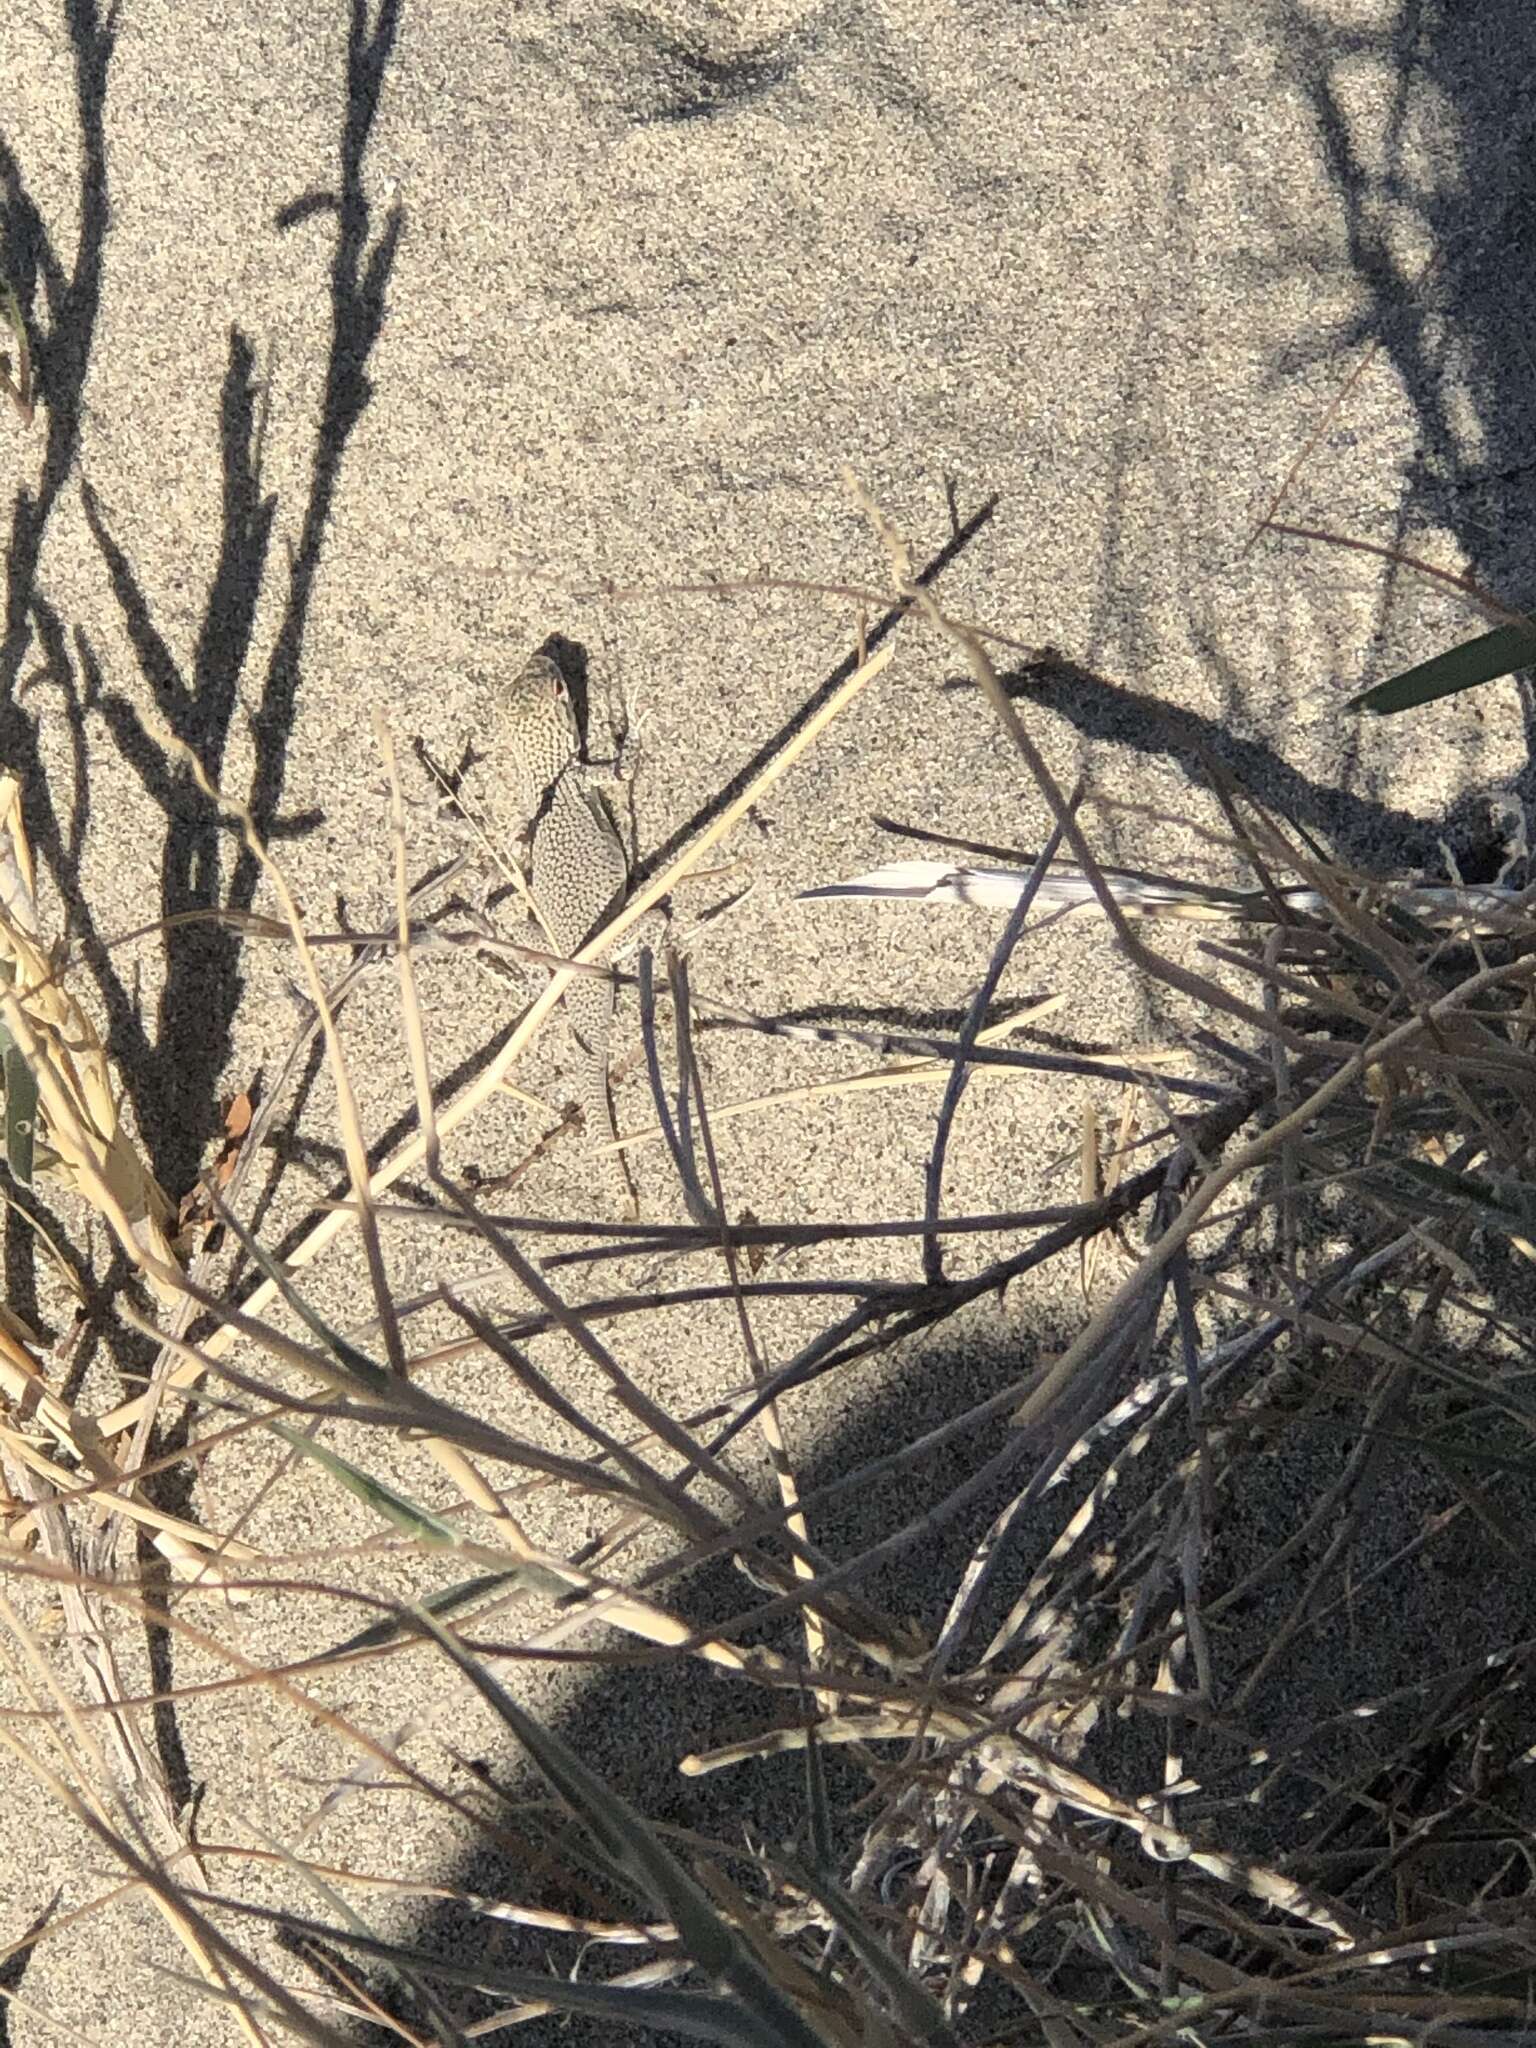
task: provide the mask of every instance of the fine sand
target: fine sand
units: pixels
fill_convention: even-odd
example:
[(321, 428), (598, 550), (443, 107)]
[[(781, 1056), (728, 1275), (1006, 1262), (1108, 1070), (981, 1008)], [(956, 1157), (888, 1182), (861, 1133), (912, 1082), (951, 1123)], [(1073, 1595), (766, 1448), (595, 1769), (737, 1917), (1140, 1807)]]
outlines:
[[(460, 849), (417, 754), (459, 767), (497, 830), (497, 685), (552, 633), (585, 656), (595, 739), (622, 712), (637, 730), (637, 846), (653, 871), (724, 788), (798, 724), (881, 624), (890, 568), (840, 477), (845, 464), (900, 531), (947, 609), (1048, 655), (994, 652), (1059, 781), (1087, 778), (1087, 822), (1106, 860), (1229, 883), (1251, 879), (1224, 846), (1210, 763), (1366, 870), (1492, 873), (1509, 804), (1529, 797), (1524, 696), (1506, 682), (1420, 721), (1360, 721), (1349, 694), (1478, 628), (1466, 602), (1373, 556), (1252, 535), (1303, 453), (1278, 517), (1403, 548), (1521, 600), (1536, 424), (1531, 352), (1515, 316), (1534, 208), (1518, 88), (1536, 60), (1536, 22), (1495, 0), (1437, 27), (1397, 5), (1077, 0), (641, 6), (406, 0), (370, 17), (339, 4), (30, 0), (0, 12), (0, 256), (28, 317), (43, 394), (30, 430), (0, 411), (10, 492), (0, 760), (21, 775), (49, 911), (77, 937), (142, 1138), (173, 1194), (211, 1157), (222, 1098), (272, 1083), (296, 1024), (287, 951), (197, 926), (121, 941), (171, 913), (276, 901), (160, 736), (168, 725), (254, 814), (315, 930), (374, 929), (392, 913), (387, 781), (371, 721), (381, 715), (400, 751), (413, 874)], [(953, 1025), (984, 968), (997, 921), (980, 913), (795, 900), (899, 850), (876, 817), (1030, 852), (1050, 821), (948, 642), (910, 627), (884, 673), (738, 829), (674, 906), (700, 997), (768, 1014)], [(318, 1860), (474, 1887), (459, 1838), (378, 1789), (314, 1816), (348, 1752), (268, 1695), (215, 1692), (151, 1727), (183, 1792), (205, 1786), (200, 1839), (265, 1849), (299, 1838)], [(732, 1204), (772, 1217), (917, 1214), (932, 1102), (897, 1090), (720, 1121), (721, 1169)], [(233, 2025), (170, 1976), (186, 1959), (148, 1906), (124, 1899), (2, 1969), (14, 2044), (236, 2039)], [(880, 1403), (925, 1415), (941, 1380), (1058, 1344), (1082, 1314), (1072, 1275), (975, 1313), (949, 1353), (890, 1358), (794, 1410), (799, 1455), (834, 1470)], [(1036, 1075), (974, 1091), (954, 1136), (954, 1199), (973, 1209), (1072, 1197), (1082, 1086)], [(378, 1523), (261, 1441), (200, 1466), (180, 1509), (241, 1533), (299, 1576)], [(1004, 996), (1065, 994), (1051, 1030), (1095, 1047), (1168, 1044), (1183, 1020), (1119, 960), (1101, 923), (1073, 918), (1020, 952)], [(577, 1669), (515, 1676), (616, 1777), (655, 1791), (704, 1735), (713, 1696), (637, 1681), (594, 1708)], [(45, 1911), (81, 1908), (118, 1881), (102, 1850), (24, 1771), (6, 1770), (2, 1949)], [(492, 1729), (423, 1660), (368, 1666), (312, 1690), (386, 1740), (414, 1714), (449, 1711), (453, 1744), (515, 1774)], [(434, 1069), (450, 1095), (521, 1006), (517, 989), (464, 958), (421, 965)], [(378, 977), (346, 1013), (346, 1044), (367, 1140), (385, 1150), (409, 1129), (411, 1086), (394, 982)], [(678, 1414), (707, 1405), (747, 1372), (728, 1315), (656, 1327), (624, 1351), (629, 1371)], [(574, 1091), (560, 1029), (517, 1074), (546, 1110), (506, 1098), (453, 1137), (450, 1164), (495, 1177), (523, 1157)], [(708, 1032), (702, 1058), (718, 1104), (868, 1065), (868, 1055)], [(313, 1078), (262, 1233), (274, 1245), (339, 1184), (333, 1087)], [(316, 1600), (267, 1598), (218, 1620), (257, 1662), (305, 1655), (363, 1623)], [(579, 1214), (599, 1180), (569, 1134), (502, 1201), (530, 1213)], [(368, 1310), (360, 1263), (346, 1242), (310, 1276), (320, 1312), (349, 1324)], [(389, 1238), (402, 1294), (460, 1268), (440, 1239)], [(515, 1425), (527, 1407), (482, 1361), (439, 1389)], [(105, 1412), (135, 1390), (104, 1343), (72, 1398)], [(294, 1901), (284, 1873), (215, 1857), (213, 1887)], [(154, 1674), (127, 1642), (124, 1667), (142, 1683), (191, 1685), (224, 1669), (183, 1649)], [(664, 1215), (681, 1213), (659, 1149), (635, 1154), (641, 1189)], [(651, 1121), (641, 1072), (615, 1083), (620, 1128)], [(666, 587), (762, 575), (785, 586), (711, 598)], [(857, 1270), (912, 1276), (910, 1247), (861, 1254)], [(770, 1334), (778, 1357), (812, 1324), (788, 1313)], [(772, 1703), (731, 1697), (730, 1726), (754, 1726)], [(14, 1277), (8, 1298), (46, 1323), (53, 1309)], [(570, 1392), (598, 1403), (592, 1369), (564, 1365)], [(405, 1566), (380, 1566), (377, 1591), (410, 1592)], [(752, 885), (718, 924), (699, 914)], [(567, 1550), (588, 1530), (538, 1528)]]

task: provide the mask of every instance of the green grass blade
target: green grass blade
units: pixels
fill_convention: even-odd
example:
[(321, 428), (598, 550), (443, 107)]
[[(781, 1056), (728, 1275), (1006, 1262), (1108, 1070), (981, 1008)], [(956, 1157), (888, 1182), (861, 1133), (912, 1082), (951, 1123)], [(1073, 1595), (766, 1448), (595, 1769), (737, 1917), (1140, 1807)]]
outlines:
[[(271, 1854), (294, 1874), (300, 1883), (315, 1892), (355, 1936), (370, 1942), (376, 1954), (389, 1945), (374, 1933), (337, 1887), (329, 1883), (319, 1870), (291, 1854), (280, 1838), (257, 1826), (255, 1832)], [(430, 2014), (438, 2030), (437, 2039), (443, 2048), (469, 2048), (469, 2043), (450, 2012), (432, 1988), (430, 1973), (416, 1969), (410, 1961), (391, 1958), (398, 1979)]]
[(30, 1188), (33, 1181), (37, 1124), (38, 1090), (35, 1077), (23, 1056), (7, 1034), (0, 1062), (3, 1066), (5, 1155), (9, 1170), (19, 1185)]
[(705, 1993), (676, 1992), (658, 1988), (613, 1986), (553, 1977), (539, 1980), (527, 1972), (518, 1988), (525, 2001), (543, 2000), (560, 2012), (609, 2020), (617, 2027), (643, 2027), (716, 2043), (722, 2048), (777, 2048), (777, 2036), (763, 2030), (753, 2017), (733, 2000)]
[(599, 1852), (676, 1925), (681, 1945), (711, 1981), (730, 1990), (739, 2001), (739, 2022), (766, 2048), (827, 2048), (827, 2037), (812, 2027), (776, 1986), (743, 1938), (719, 1914), (703, 1889), (656, 1836), (636, 1810), (587, 1766), (566, 1742), (533, 1719), (425, 1613), (420, 1621), (521, 1743), (584, 1827)]
[(34, 412), (34, 392), (31, 356), (25, 320), (16, 292), (8, 279), (0, 274), (0, 318), (10, 330), (16, 349), (14, 366), (6, 353), (0, 351), (0, 392), (9, 397), (23, 426), (30, 426)]
[(1390, 1162), (1396, 1171), (1440, 1197), (1440, 1209), (1471, 1210), (1484, 1225), (1506, 1233), (1536, 1233), (1536, 1192), (1517, 1182), (1494, 1184), (1473, 1175), (1439, 1166), (1420, 1157), (1405, 1157)]
[(489, 1560), (507, 1559), (507, 1569), (490, 1580), (474, 1580), (461, 1587), (446, 1589), (436, 1597), (440, 1603), (459, 1604), (489, 1583), (520, 1584), (543, 1597), (562, 1600), (572, 1593), (571, 1582), (538, 1564), (514, 1558), (504, 1550), (469, 1540), (457, 1524), (412, 1501), (339, 1454), (281, 1422), (271, 1421), (267, 1426), (299, 1454), (319, 1464), (360, 1500), (403, 1532), (434, 1549), (462, 1550)]
[(937, 2048), (960, 2048), (959, 2040), (938, 2004), (871, 1931), (857, 1907), (830, 1877), (790, 1861), (785, 1866), (792, 1879), (817, 1900), (876, 1983), (883, 1989), (909, 2038)]
[(437, 1549), (457, 1549), (464, 1546), (464, 1534), (453, 1523), (421, 1507), (324, 1445), (280, 1422), (272, 1421), (267, 1426), (296, 1452), (318, 1464), (381, 1517), (420, 1542)]
[[(482, 1573), (420, 1598), (419, 1604), (436, 1617), (449, 1616), (510, 1587), (533, 1583), (535, 1575), (530, 1566), (503, 1571)], [(408, 1636), (414, 1638), (420, 1634), (414, 1622), (412, 1608), (399, 1615), (372, 1624), (336, 1645), (330, 1654), (338, 1658), (385, 1647)]]
[(805, 1785), (807, 1812), (809, 1817), (811, 1852), (815, 1868), (828, 1877), (835, 1867), (832, 1839), (831, 1809), (826, 1780), (824, 1758), (814, 1719), (807, 1721), (807, 1739), (805, 1747)]
[(364, 1389), (377, 1394), (393, 1389), (396, 1383), (389, 1371), (325, 1322), (293, 1285), (287, 1271), (222, 1202), (214, 1201), (214, 1212), (266, 1278), (277, 1289), (284, 1302), (304, 1324), (335, 1363), (354, 1377)]
[(1536, 632), (1523, 625), (1507, 624), (1434, 657), (1349, 699), (1346, 708), (1364, 710), (1380, 715), (1395, 713), (1479, 686), (1523, 668), (1536, 666)]
[[(644, 2027), (715, 2042), (722, 2048), (777, 2048), (776, 2037), (765, 2033), (738, 2003), (717, 1995), (656, 1987), (613, 1985), (500, 1966), (488, 1962), (458, 1963), (451, 1958), (372, 1937), (346, 1926), (331, 1926), (295, 1915), (275, 1916), (289, 1936), (300, 1935), (376, 1960), (403, 1977), (411, 1974), (529, 2004), (546, 2003), (561, 2012), (603, 2019), (620, 2026)], [(161, 1970), (168, 1979), (211, 1998), (238, 2005), (239, 1998), (180, 1972)], [(330, 2048), (344, 2038), (318, 2029), (314, 2039)], [(348, 2035), (343, 2048), (356, 2038)]]

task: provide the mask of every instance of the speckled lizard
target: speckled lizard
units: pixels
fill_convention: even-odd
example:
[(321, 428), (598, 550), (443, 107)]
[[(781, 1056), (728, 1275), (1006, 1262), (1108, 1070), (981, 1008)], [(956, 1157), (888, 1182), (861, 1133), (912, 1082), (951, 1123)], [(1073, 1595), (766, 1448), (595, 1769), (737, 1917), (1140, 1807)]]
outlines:
[[(506, 715), (513, 800), (527, 854), (530, 885), (535, 906), (556, 948), (567, 957), (580, 947), (622, 902), (628, 887), (628, 863), (612, 814), (581, 760), (581, 735), (566, 679), (554, 659), (541, 653), (532, 657), (509, 688)], [(579, 1095), (590, 1139), (612, 1141), (615, 1132), (608, 1089), (608, 1053), (613, 1007), (613, 988), (607, 980), (584, 974), (570, 984), (565, 1000), (568, 1024), (580, 1065)], [(621, 1155), (614, 1155), (627, 1206), (632, 1212), (638, 1204)]]

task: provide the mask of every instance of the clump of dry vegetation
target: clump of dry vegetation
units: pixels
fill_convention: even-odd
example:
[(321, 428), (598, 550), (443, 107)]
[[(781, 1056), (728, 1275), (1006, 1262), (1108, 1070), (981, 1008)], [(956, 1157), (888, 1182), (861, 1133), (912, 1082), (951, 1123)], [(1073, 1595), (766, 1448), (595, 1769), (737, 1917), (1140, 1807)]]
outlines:
[[(115, 1123), (97, 1048), (16, 889), (0, 891), (6, 1060), (36, 1087), (38, 1166), (61, 1161), (141, 1277), (118, 1312), (159, 1347), (145, 1391), (106, 1414), (64, 1402), (21, 1333), (4, 1335), (7, 1660), (32, 1709), (0, 1725), (12, 1770), (36, 1773), (184, 1948), (211, 2000), (208, 2038), (467, 2042), (552, 2014), (729, 2043), (1495, 2040), (1523, 2034), (1533, 1999), (1528, 1570), (1533, 1114), (1532, 904), (1511, 890), (1493, 919), (1382, 893), (1233, 790), (1229, 817), (1268, 922), (1211, 936), (1194, 968), (1147, 940), (992, 669), (993, 636), (945, 616), (874, 509), (901, 631), (853, 672), (777, 760), (534, 1001), (496, 1058), (454, 1099), (439, 1099), (398, 768), (379, 734), (394, 793), (399, 1003), (415, 1076), (415, 1136), (371, 1167), (349, 1084), (342, 1000), (277, 870), (255, 838), (326, 1049), (349, 1187), (278, 1260), (243, 1213), (244, 1163), (283, 1107), (277, 1090), (200, 1198), (223, 1246), (189, 1257)], [(691, 1029), (697, 997), (674, 959), (664, 995), (641, 973), (648, 1058), (686, 1222), (567, 1226), (502, 1216), (444, 1164), (444, 1141), (496, 1093), (577, 973), (681, 879), (886, 665), (957, 647), (1055, 818), (1060, 847), (1139, 968), (1197, 1008), (1209, 1062), (1136, 1066), (1148, 1127), (1102, 1154), (1086, 1140), (1080, 1196), (1039, 1212), (954, 1214), (941, 1199), (954, 1109), (977, 1064), (1042, 1059), (986, 1025), (988, 999), (1031, 905), (1026, 884), (987, 981), (952, 1036), (892, 1051), (879, 1074), (933, 1129), (927, 1212), (871, 1225), (763, 1221), (724, 1199)], [(386, 1778), (396, 1801), (482, 1839), (524, 1883), (495, 1897), (314, 1859), (304, 1841), (200, 1842), (144, 1730), (153, 1703), (119, 1665), (147, 1626), (351, 1755), (324, 1795), (328, 1812)], [(807, 1480), (788, 1451), (801, 1394), (837, 1375), (856, 1405), (861, 1361), (944, 1334), (969, 1309), (1066, 1260), (1083, 1276), (1082, 1324), (1053, 1359), (998, 1370), (987, 1393), (844, 1470)], [(653, 1773), (730, 1774), (729, 1819), (711, 1838), (641, 1811), (517, 1700), (519, 1664), (570, 1656), (619, 1669), (693, 1662), (723, 1681), (732, 1728), (652, 1759)], [(183, 1463), (205, 1474), (250, 1430), (271, 1431), (311, 1472), (318, 1520), (344, 1490), (390, 1533), (391, 1592), (365, 1550), (283, 1577), (241, 1533), (157, 1506), (156, 1474)], [(708, 1298), (734, 1307), (738, 1390), (706, 1414), (673, 1413), (625, 1364), (643, 1319)], [(451, 1230), (465, 1276), (495, 1273), (522, 1305), (447, 1278), (430, 1304), (394, 1296), (385, 1236)], [(552, 1797), (452, 1779), (459, 1720), (474, 1704), (523, 1749)], [(240, 1617), (273, 1600), (315, 1603), (331, 1646), (301, 1664), (253, 1665)], [(384, 1740), (346, 1702), (348, 1678), (392, 1658), (415, 1659), (420, 1713)], [(362, 1242), (372, 1299), (345, 1330), (315, 1311), (305, 1276), (344, 1233)], [(488, 1355), (549, 1423), (542, 1435), (458, 1398), (453, 1363)], [(429, 1893), (482, 1933), (474, 1953), (384, 1930), (379, 1906)], [(549, 1335), (572, 1346), (606, 1390), (604, 1412), (580, 1412), (532, 1347)], [(888, 1573), (919, 1553), (959, 1561), (923, 1616), (892, 1603)], [(823, 1547), (828, 1517), (854, 1493), (890, 1512), (854, 1552)], [(665, 1284), (583, 1294), (619, 1252), (669, 1257)], [(907, 1243), (908, 1277), (849, 1282), (860, 1238)], [(735, 1571), (735, 1611), (690, 1606), (711, 1562)], [(784, 1303), (823, 1318), (809, 1339), (777, 1341)], [(453, 1320), (454, 1342), (416, 1343), (426, 1309)], [(131, 1530), (144, 1531), (168, 1570), (134, 1569)], [(950, 1269), (961, 1241), (995, 1248), (963, 1275)], [(779, 1281), (773, 1257), (792, 1244), (802, 1280)]]

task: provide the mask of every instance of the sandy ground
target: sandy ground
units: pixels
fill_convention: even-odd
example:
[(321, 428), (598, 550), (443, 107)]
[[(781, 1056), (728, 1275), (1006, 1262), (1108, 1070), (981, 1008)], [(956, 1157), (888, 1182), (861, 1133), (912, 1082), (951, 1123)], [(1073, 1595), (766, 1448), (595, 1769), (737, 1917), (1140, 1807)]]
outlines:
[[(27, 0), (0, 13), (2, 253), (35, 339), (42, 398), (32, 429), (0, 419), (11, 500), (0, 690), (0, 758), (21, 773), (47, 891), (77, 937), (156, 1168), (178, 1194), (210, 1154), (221, 1098), (271, 1077), (293, 1031), (288, 957), (198, 929), (118, 943), (162, 915), (273, 898), (160, 737), (169, 725), (257, 818), (317, 929), (373, 925), (390, 904), (384, 775), (369, 719), (381, 712), (405, 758), (416, 872), (455, 849), (412, 748), (474, 771), (494, 825), (497, 683), (552, 632), (585, 651), (595, 722), (636, 722), (638, 849), (653, 868), (736, 775), (801, 721), (881, 623), (886, 565), (839, 479), (845, 463), (905, 533), (947, 607), (1056, 658), (998, 657), (1058, 778), (1084, 777), (1104, 858), (1230, 882), (1206, 757), (1368, 869), (1441, 871), (1440, 839), (1477, 875), (1497, 864), (1499, 803), (1529, 798), (1524, 700), (1507, 684), (1418, 726), (1346, 716), (1348, 694), (1474, 629), (1467, 606), (1374, 558), (1249, 537), (1304, 450), (1281, 516), (1407, 548), (1523, 600), (1535, 425), (1530, 351), (1508, 309), (1532, 230), (1531, 175), (1517, 93), (1536, 52), (1527, 11), (1196, 2), (618, 6), (599, 0), (261, 6)], [(876, 816), (1028, 851), (1049, 821), (945, 643), (911, 630), (883, 676), (729, 843), (737, 869), (678, 904), (683, 922), (750, 879), (751, 896), (693, 944), (698, 991), (755, 1011), (953, 1021), (983, 968), (995, 923), (981, 916), (796, 903), (795, 893), (891, 853)], [(725, 1185), (763, 1216), (912, 1213), (930, 1127), (903, 1094), (824, 1102), (721, 1124)], [(119, 1904), (5, 1968), (12, 2043), (235, 2038), (150, 1964), (178, 1953), (148, 1910)], [(204, 1840), (293, 1839), (338, 1753), (273, 1708), (216, 1695), (175, 1717), (182, 1783), (208, 1786)], [(961, 1118), (952, 1172), (968, 1206), (1070, 1192), (1079, 1092), (1030, 1078)], [(1080, 921), (1049, 932), (1011, 970), (1008, 994), (1066, 992), (1054, 1030), (1099, 1045), (1161, 1042), (1179, 1023)], [(102, 1893), (102, 1853), (23, 1772), (8, 1771), (0, 1818), (9, 1883), (0, 1941)], [(192, 1504), (283, 1556), (363, 1538), (375, 1524), (260, 1450), (209, 1465)], [(976, 1316), (957, 1354), (885, 1364), (859, 1397), (924, 1405), (936, 1374), (990, 1371), (1071, 1325), (1067, 1287)], [(525, 1680), (615, 1766), (692, 1747), (698, 1702), (642, 1689), (583, 1721), (577, 1676)], [(307, 1837), (310, 1852), (447, 1882), (459, 1847), (376, 1794)], [(469, 1071), (514, 1014), (516, 995), (463, 962), (424, 969), (437, 1073)], [(393, 987), (373, 983), (348, 1015), (348, 1045), (370, 1142), (400, 1131), (411, 1100)], [(725, 1318), (664, 1329), (626, 1362), (684, 1410), (743, 1377)], [(706, 1070), (721, 1103), (860, 1062), (712, 1036)], [(266, 1229), (276, 1241), (337, 1172), (331, 1089), (317, 1081)], [(307, 1603), (268, 1600), (237, 1624), (252, 1657), (302, 1653), (356, 1624)], [(454, 1163), (502, 1173), (555, 1118), (505, 1102), (456, 1141)], [(420, 1706), (417, 1665), (325, 1693), (383, 1734)], [(869, 588), (868, 604), (784, 589), (713, 601), (665, 585), (756, 574)], [(567, 1143), (518, 1187), (527, 1209), (570, 1211), (591, 1175)], [(846, 1397), (825, 1397), (796, 1426), (833, 1463), (858, 1445)], [(359, 1269), (338, 1256), (313, 1281), (325, 1313), (359, 1314)], [(394, 1255), (402, 1289), (445, 1269), (442, 1246), (406, 1236)], [(121, 1400), (124, 1356), (93, 1353), (80, 1399)], [(556, 1106), (566, 1099), (558, 1034), (522, 1077)], [(7, 1238), (9, 1300), (35, 1315), (27, 1238)], [(214, 1880), (257, 1895), (270, 1880), (226, 1858)], [(648, 1121), (641, 1078), (619, 1085), (620, 1122)], [(453, 1391), (496, 1408), (495, 1377), (468, 1372)], [(643, 1154), (645, 1188), (676, 1205), (656, 1154)]]

